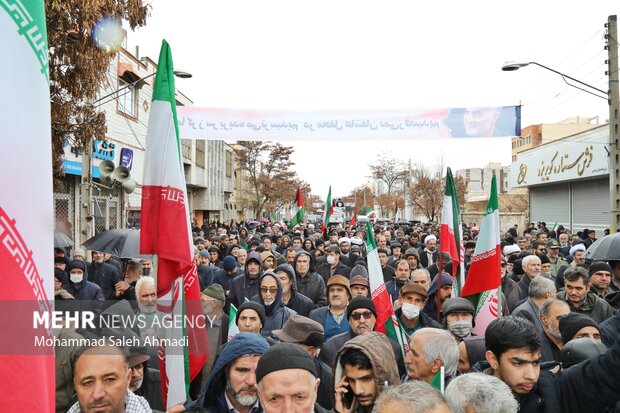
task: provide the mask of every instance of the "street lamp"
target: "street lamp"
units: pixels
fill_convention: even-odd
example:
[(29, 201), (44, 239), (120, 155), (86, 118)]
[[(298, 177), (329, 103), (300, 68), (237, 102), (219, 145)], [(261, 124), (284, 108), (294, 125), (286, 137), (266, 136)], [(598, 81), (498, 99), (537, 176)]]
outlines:
[[(80, 244), (87, 240), (91, 235), (91, 222), (93, 218), (91, 213), (92, 201), (92, 146), (93, 144), (91, 136), (82, 154), (82, 169), (80, 199), (81, 210), (80, 219)], [(90, 103), (91, 106), (95, 108), (107, 103), (106, 99), (118, 94), (123, 91), (131, 88), (148, 78), (155, 76), (156, 72), (150, 74), (124, 86)], [(181, 78), (191, 78), (193, 74), (183, 71), (174, 71), (175, 76)]]
[[(608, 58), (606, 62), (608, 64), (609, 90), (604, 91), (586, 83), (553, 69), (536, 62), (528, 62), (524, 63), (508, 62), (502, 66), (502, 71), (514, 71), (529, 65), (535, 65), (560, 75), (568, 85), (608, 101), (609, 109), (609, 148), (610, 212), (610, 232), (614, 232), (620, 229), (620, 121), (619, 114), (620, 99), (618, 66), (617, 15), (610, 15), (605, 26), (607, 30), (605, 37), (607, 41)], [(587, 90), (570, 83), (566, 79), (571, 80), (592, 90)]]
[[(603, 99), (608, 100), (608, 92), (604, 91), (586, 83), (551, 68), (536, 62), (506, 62), (502, 67), (502, 71), (515, 71), (523, 67), (530, 65), (536, 65), (540, 67), (560, 75), (566, 83), (568, 85)], [(603, 96), (588, 90), (579, 87), (570, 83), (565, 79), (569, 79), (580, 84), (598, 92), (605, 96)]]

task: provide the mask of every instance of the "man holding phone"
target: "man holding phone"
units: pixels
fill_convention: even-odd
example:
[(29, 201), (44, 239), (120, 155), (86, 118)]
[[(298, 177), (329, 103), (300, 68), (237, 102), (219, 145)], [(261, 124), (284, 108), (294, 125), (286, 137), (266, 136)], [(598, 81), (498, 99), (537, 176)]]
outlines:
[(375, 402), (381, 391), (389, 386), (400, 384), (399, 374), (391, 344), (385, 335), (375, 332), (367, 332), (356, 337), (347, 342), (338, 352), (333, 368), (332, 382), (335, 389), (334, 400), (335, 411), (341, 413), (358, 413), (371, 412)]

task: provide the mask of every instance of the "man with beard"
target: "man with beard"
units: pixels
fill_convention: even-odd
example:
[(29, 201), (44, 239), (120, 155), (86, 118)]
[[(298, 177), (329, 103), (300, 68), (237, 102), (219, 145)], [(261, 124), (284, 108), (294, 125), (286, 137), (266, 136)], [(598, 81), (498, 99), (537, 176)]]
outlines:
[(563, 274), (565, 282), (565, 289), (558, 292), (556, 297), (566, 302), (570, 307), (572, 312), (576, 312), (590, 316), (596, 323), (601, 323), (609, 318), (613, 315), (613, 309), (606, 301), (600, 298), (590, 290), (589, 276), (586, 270), (580, 267), (569, 267)]
[(260, 334), (250, 333), (238, 333), (223, 348), (207, 380), (204, 393), (198, 405), (205, 407), (208, 413), (232, 412), (247, 413), (261, 412), (257, 395), (256, 377), (255, 372), (259, 358), (269, 347), (268, 342)]
[(131, 379), (129, 384), (129, 388), (133, 393), (146, 399), (150, 407), (155, 410), (164, 411), (165, 407), (163, 401), (161, 390), (160, 372), (156, 369), (148, 367), (148, 361), (151, 357), (144, 347), (135, 347), (130, 349), (128, 361), (128, 365), (131, 370)]
[(100, 287), (106, 301), (115, 299), (116, 286), (118, 282), (122, 280), (120, 271), (112, 265), (104, 262), (105, 256), (104, 252), (94, 251), (92, 253), (93, 262), (89, 264), (87, 268), (88, 280), (96, 284)]
[(541, 261), (539, 257), (535, 255), (528, 255), (522, 259), (522, 268), (525, 273), (521, 279), (517, 284), (519, 288), (519, 296), (521, 300), (526, 299), (529, 293), (529, 286), (532, 280), (536, 277), (541, 275), (542, 265)]
[(390, 295), (392, 303), (397, 300), (399, 296), (399, 292), (403, 285), (410, 282), (410, 269), (407, 260), (401, 259), (396, 264), (395, 268), (396, 268), (394, 276), (391, 280), (385, 283), (385, 287)]
[(233, 304), (237, 309), (245, 300), (245, 298), (250, 299), (258, 294), (258, 281), (261, 273), (262, 261), (258, 252), (252, 250), (248, 255), (245, 265), (245, 271), (243, 275), (239, 275), (233, 279), (233, 280), (228, 298), (228, 304)]
[(306, 317), (314, 308), (314, 303), (307, 297), (301, 294), (297, 290), (295, 272), (292, 266), (288, 264), (281, 264), (273, 270), (279, 278), (282, 285), (282, 301), (285, 306), (293, 310), (298, 314)]
[(559, 319), (571, 313), (568, 305), (564, 302), (555, 298), (551, 298), (543, 303), (540, 308), (540, 319), (544, 330), (539, 334), (541, 341), (542, 362), (561, 361), (561, 351), (563, 344), (561, 333), (559, 329)]
[(262, 329), (262, 334), (267, 337), (271, 337), (271, 331), (282, 328), (284, 324), (291, 316), (296, 314), (295, 311), (285, 306), (282, 302), (282, 286), (279, 277), (273, 272), (269, 270), (264, 273), (260, 278), (259, 283), (259, 294), (251, 299), (260, 303), (265, 307), (265, 322)]
[(436, 322), (441, 323), (441, 315), (438, 311), (446, 300), (451, 297), (453, 281), (451, 276), (447, 272), (442, 272), (434, 278), (427, 292), (428, 296), (426, 303), (423, 309), (423, 312)]
[(325, 340), (327, 340), (334, 336), (349, 331), (349, 324), (347, 319), (346, 310), (351, 297), (350, 284), (348, 279), (341, 275), (332, 275), (327, 282), (327, 293), (329, 302), (328, 306), (318, 308), (311, 311), (308, 317), (324, 326)]
[(428, 235), (424, 240), (424, 248), (420, 248), (418, 251), (420, 259), (421, 266), (425, 268), (433, 264), (438, 260), (439, 252), (436, 247), (437, 240), (436, 236), (432, 235)]

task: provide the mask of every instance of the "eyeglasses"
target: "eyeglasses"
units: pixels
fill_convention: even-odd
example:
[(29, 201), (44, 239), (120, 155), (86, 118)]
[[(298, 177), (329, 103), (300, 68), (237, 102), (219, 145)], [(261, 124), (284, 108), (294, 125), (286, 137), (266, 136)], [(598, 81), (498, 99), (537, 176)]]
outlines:
[(276, 294), (278, 291), (278, 287), (262, 287), (261, 286), (260, 291), (264, 293), (270, 292), (272, 294)]
[(362, 317), (367, 320), (370, 320), (373, 315), (373, 313), (369, 311), (365, 311), (367, 312), (359, 313), (353, 313), (351, 314), (351, 318), (356, 321), (359, 321)]

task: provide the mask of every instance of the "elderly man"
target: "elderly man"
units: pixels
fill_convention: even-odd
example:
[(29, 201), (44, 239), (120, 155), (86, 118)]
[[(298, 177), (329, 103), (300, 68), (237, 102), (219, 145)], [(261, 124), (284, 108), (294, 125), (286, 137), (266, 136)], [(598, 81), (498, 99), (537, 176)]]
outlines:
[(444, 330), (433, 328), (422, 328), (414, 333), (411, 337), (411, 339), (405, 360), (407, 367), (407, 380), (419, 380), (430, 383), (437, 373), (444, 367), (445, 377), (446, 383), (456, 376), (459, 357), (459, 352), (458, 343), (450, 332)]
[(257, 302), (250, 301), (242, 304), (237, 310), (236, 318), (235, 322), (240, 332), (256, 333), (260, 334), (265, 322), (266, 315), (264, 306)]
[(262, 304), (265, 309), (265, 321), (262, 330), (262, 334), (268, 337), (271, 335), (271, 331), (277, 329), (281, 329), (284, 324), (292, 315), (296, 314), (295, 311), (285, 306), (282, 302), (282, 286), (279, 277), (269, 269), (261, 277), (259, 281), (259, 294), (251, 299)]
[(373, 412), (380, 413), (398, 413), (402, 412), (413, 413), (450, 413), (451, 411), (444, 398), (439, 391), (428, 384), (420, 381), (412, 381), (397, 386), (393, 386), (383, 391), (375, 403)]
[(310, 355), (316, 369), (316, 378), (320, 380), (317, 396), (317, 403), (325, 409), (331, 409), (333, 405), (332, 397), (333, 393), (333, 389), (331, 386), (331, 378), (332, 372), (331, 368), (317, 358), (321, 347), (324, 342), (324, 330), (322, 325), (315, 321), (299, 315), (293, 315), (285, 324), (281, 330), (274, 330), (272, 334), (282, 342), (294, 344), (300, 347)]
[(519, 404), (513, 395), (509, 387), (499, 379), (493, 376), (481, 373), (470, 373), (454, 378), (446, 388), (445, 394), (448, 404), (454, 413), (483, 412), (496, 412), (500, 413), (517, 412), (519, 408)]
[(69, 409), (67, 413), (83, 413), (95, 411), (103, 411), (133, 413), (150, 413), (151, 409), (145, 399), (128, 390), (132, 374), (128, 364), (128, 356), (125, 350), (118, 347), (108, 346), (84, 347), (76, 356), (74, 364), (74, 383), (78, 401)]
[(567, 302), (571, 309), (571, 311), (587, 315), (597, 322), (601, 323), (613, 315), (613, 310), (609, 304), (604, 300), (600, 298), (590, 290), (589, 276), (585, 269), (580, 267), (570, 267), (564, 272), (565, 290), (557, 293), (557, 298)]
[(475, 309), (472, 303), (467, 299), (459, 297), (454, 297), (446, 300), (442, 306), (442, 327), (452, 333), (458, 342), (462, 341), (465, 338), (471, 336), (474, 325), (474, 317)]
[(349, 324), (346, 312), (348, 304), (352, 297), (350, 289), (350, 284), (348, 279), (341, 275), (335, 275), (329, 278), (327, 285), (327, 293), (329, 304), (328, 306), (317, 308), (311, 311), (308, 317), (324, 326), (325, 332), (325, 340), (329, 340), (333, 336), (349, 331)]
[(265, 413), (280, 413), (284, 412), (307, 413), (324, 413), (328, 411), (316, 403), (317, 391), (321, 381), (317, 376), (316, 368), (310, 355), (295, 345), (286, 343), (275, 344), (260, 357), (256, 370), (256, 378), (261, 407)]
[(288, 264), (280, 264), (274, 271), (279, 278), (282, 285), (282, 301), (284, 305), (293, 310), (298, 314), (306, 316), (314, 309), (314, 303), (307, 297), (297, 291), (295, 272), (292, 266)]
[(207, 380), (204, 393), (200, 400), (199, 404), (204, 407), (210, 412), (226, 412), (251, 413), (260, 411), (256, 382), (256, 369), (260, 356), (269, 348), (269, 344), (262, 336), (252, 333), (239, 333), (224, 347)]
[(521, 279), (517, 284), (519, 288), (519, 295), (520, 299), (524, 299), (528, 297), (529, 289), (530, 284), (532, 279), (536, 277), (541, 275), (541, 271), (542, 265), (541, 261), (539, 257), (535, 255), (528, 255), (522, 259), (522, 267), (525, 273)]
[(510, 315), (526, 319), (532, 323), (539, 334), (543, 334), (543, 326), (540, 319), (540, 308), (543, 302), (556, 296), (557, 292), (554, 282), (543, 277), (536, 277), (531, 282), (529, 286), (528, 299), (516, 308), (514, 310)]
[(411, 283), (415, 284), (419, 284), (427, 290), (429, 289), (431, 282), (431, 278), (430, 274), (428, 270), (423, 268), (412, 270), (411, 275)]
[(570, 313), (570, 308), (564, 301), (552, 298), (543, 303), (540, 308), (540, 319), (544, 330), (539, 334), (541, 341), (542, 362), (553, 361), (559, 362), (563, 343), (559, 327), (559, 320)]
[(350, 283), (351, 293), (353, 297), (360, 295), (365, 297), (369, 297), (369, 280), (361, 275), (356, 275), (351, 278)]
[[(347, 315), (350, 326), (350, 331), (337, 335), (325, 342), (319, 355), (319, 359), (328, 365), (332, 366), (336, 357), (337, 352), (345, 343), (362, 334), (373, 331), (375, 326), (377, 312), (372, 300), (366, 297), (358, 296), (351, 300), (347, 309)], [(401, 349), (396, 342), (389, 340), (390, 344), (394, 353), (399, 371), (401, 375), (405, 373), (405, 368)]]
[(421, 311), (425, 305), (427, 297), (426, 289), (418, 284), (406, 283), (400, 290), (398, 300), (399, 308), (394, 311), (399, 320), (408, 339), (413, 333), (418, 330), (425, 327), (430, 327), (441, 328), (440, 324)]

